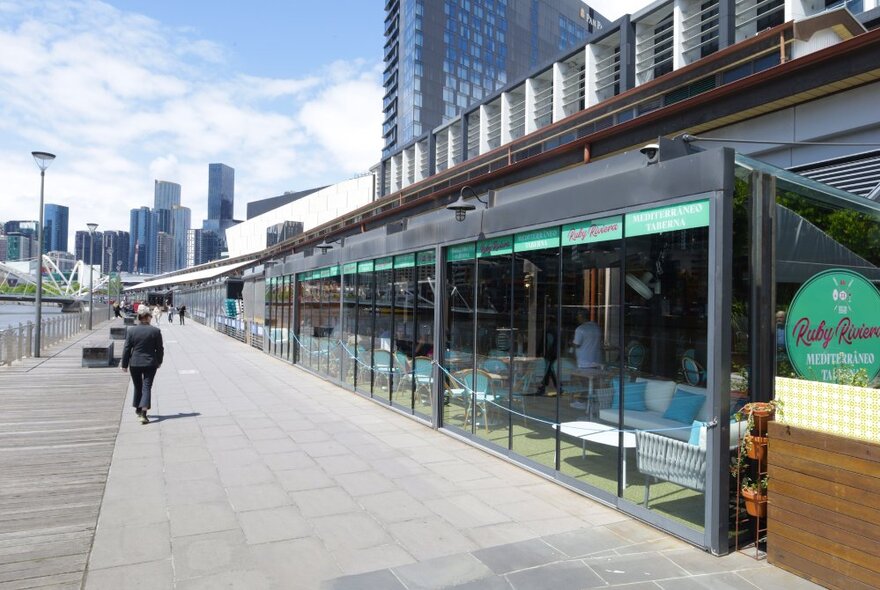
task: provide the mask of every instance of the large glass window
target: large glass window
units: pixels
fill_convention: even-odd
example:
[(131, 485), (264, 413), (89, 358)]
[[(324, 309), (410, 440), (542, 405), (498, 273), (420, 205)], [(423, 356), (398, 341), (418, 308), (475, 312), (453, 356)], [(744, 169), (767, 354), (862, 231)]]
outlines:
[(413, 357), (412, 378), (414, 383), (413, 404), (415, 413), (430, 418), (432, 405), (431, 395), (434, 383), (433, 363), (434, 359), (434, 310), (436, 277), (435, 266), (435, 251), (419, 252), (416, 256), (415, 282), (413, 297), (415, 304), (415, 343), (412, 353)]
[(394, 300), (393, 257), (386, 257), (375, 261), (375, 291), (376, 295), (373, 358), (373, 383), (372, 394), (374, 398), (379, 398), (390, 402), (392, 392), (397, 382), (396, 375), (396, 367), (394, 361), (393, 312)]
[(443, 357), (443, 377), (445, 381), (445, 395), (443, 410), (443, 424), (464, 429), (471, 425), (472, 403), (466, 382), (467, 371), (474, 372), (474, 294), (476, 282), (475, 244), (465, 244), (447, 249), (446, 277), (447, 297), (446, 329), (445, 333), (446, 341)]
[(413, 407), (413, 386), (412, 371), (415, 343), (415, 269), (416, 257), (414, 253), (394, 257), (393, 302), (393, 365), (396, 382), (393, 391), (393, 403), (411, 411)]
[(374, 299), (375, 295), (374, 274), (374, 265), (373, 261), (358, 262), (357, 285), (357, 336), (355, 353), (357, 365), (356, 384), (357, 390), (370, 396), (373, 381), (372, 360), (374, 324)]
[(354, 387), (357, 363), (355, 359), (357, 334), (357, 263), (350, 263), (343, 266), (341, 335), (340, 333), (340, 379)]
[(322, 324), (320, 334), (322, 339), (321, 346), (323, 356), (321, 370), (331, 376), (338, 378), (340, 374), (340, 353), (342, 349), (339, 345), (341, 335), (340, 316), (340, 294), (342, 286), (338, 267), (334, 266), (327, 272), (328, 276), (322, 280), (322, 289), (321, 316)]
[[(623, 485), (625, 498), (696, 530), (704, 529), (706, 466), (705, 431), (713, 404), (707, 386), (709, 247), (709, 200), (702, 200), (627, 214), (625, 222), (625, 244), (624, 335), (620, 361), (624, 371), (621, 380), (613, 383), (612, 410), (623, 411)], [(626, 461), (630, 444), (636, 449), (637, 461)], [(634, 440), (629, 440), (629, 430), (634, 430)]]
[[(563, 392), (559, 406), (559, 420), (561, 424), (559, 469), (563, 473), (613, 495), (617, 495), (620, 440), (615, 430), (619, 421), (618, 410), (612, 407), (613, 401), (612, 384), (620, 381), (621, 276), (623, 224), (620, 216), (575, 223), (562, 228), (562, 291), (559, 375)], [(589, 440), (581, 438), (593, 431), (602, 433)]]
[(562, 393), (560, 354), (562, 318), (559, 313), (559, 227), (516, 234), (514, 241), (515, 254), (513, 261), (512, 294), (513, 300), (512, 319), (505, 332), (499, 333), (503, 341), (506, 335), (510, 352), (510, 377), (512, 394), (510, 398), (512, 435), (511, 449), (521, 455), (552, 469), (556, 469), (556, 425), (558, 421), (558, 406)]

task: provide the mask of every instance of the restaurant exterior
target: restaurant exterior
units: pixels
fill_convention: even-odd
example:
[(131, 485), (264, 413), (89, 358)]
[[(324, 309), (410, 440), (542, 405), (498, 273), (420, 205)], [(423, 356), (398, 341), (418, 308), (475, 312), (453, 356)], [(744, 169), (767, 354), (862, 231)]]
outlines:
[[(696, 151), (681, 139), (661, 141), (658, 159), (633, 151), (489, 192), (489, 186), (474, 186), (475, 208), (460, 222), (451, 210), (437, 209), (382, 228), (346, 236), (325, 253), (315, 249), (290, 255), (244, 275), (245, 297), (266, 307), (238, 317), (243, 340), (401, 413), (462, 438), (720, 555), (735, 545), (737, 490), (729, 468), (743, 428), (733, 415), (747, 402), (772, 399), (776, 374), (816, 380), (834, 373), (806, 373), (790, 360), (777, 323), (802, 286), (832, 268), (860, 276), (866, 293), (880, 285), (880, 207), (875, 203), (742, 156), (727, 148)], [(226, 316), (219, 303), (224, 284), (177, 290), (174, 295), (199, 317)], [(860, 317), (864, 326), (880, 325), (876, 306)], [(880, 334), (867, 328), (857, 334), (867, 342), (880, 342)], [(879, 355), (862, 354), (848, 359), (875, 364)], [(229, 326), (229, 319), (205, 319), (205, 324)]]

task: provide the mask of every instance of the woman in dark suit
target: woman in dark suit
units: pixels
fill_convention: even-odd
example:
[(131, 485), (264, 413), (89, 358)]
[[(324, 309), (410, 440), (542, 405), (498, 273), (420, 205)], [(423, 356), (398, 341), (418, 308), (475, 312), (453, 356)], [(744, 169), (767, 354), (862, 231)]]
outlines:
[(138, 308), (138, 316), (139, 324), (128, 328), (123, 350), (121, 365), (123, 371), (130, 371), (134, 387), (133, 398), (133, 405), (142, 424), (148, 424), (147, 412), (151, 406), (151, 389), (156, 372), (163, 362), (164, 352), (162, 336), (160, 329), (151, 325), (152, 313), (149, 307), (143, 305)]

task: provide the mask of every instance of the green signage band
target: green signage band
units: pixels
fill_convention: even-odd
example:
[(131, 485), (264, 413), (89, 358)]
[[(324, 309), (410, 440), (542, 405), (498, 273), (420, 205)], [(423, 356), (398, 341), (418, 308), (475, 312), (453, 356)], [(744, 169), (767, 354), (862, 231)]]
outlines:
[(374, 268), (374, 262), (371, 260), (358, 263), (358, 272), (361, 273), (373, 272)]
[(670, 206), (634, 212), (626, 214), (626, 237), (631, 237), (703, 227), (709, 226), (709, 199)]
[(590, 220), (563, 226), (561, 238), (563, 246), (572, 246), (589, 243), (594, 243), (611, 240), (620, 239), (624, 236), (622, 229), (623, 225), (621, 215), (607, 218)]
[(435, 251), (431, 250), (426, 251), (422, 251), (417, 254), (417, 265), (420, 266), (431, 265), (435, 264), (436, 257), (435, 255)]
[(815, 381), (836, 382), (842, 371), (852, 372), (864, 369), (869, 380), (873, 380), (880, 372), (880, 293), (874, 285), (860, 274), (848, 270), (836, 269), (818, 273), (806, 281), (795, 294), (786, 317), (783, 338), (777, 337), (777, 347), (785, 347), (793, 369), (802, 377)]
[(353, 274), (357, 273), (357, 263), (348, 263), (343, 265), (342, 273), (345, 274)]
[(378, 271), (391, 270), (393, 267), (393, 257), (389, 256), (384, 258), (376, 259), (375, 262), (375, 270)]
[(519, 252), (530, 251), (549, 248), (558, 248), (560, 244), (560, 227), (554, 227), (515, 234), (514, 242), (514, 251)]
[(394, 261), (394, 268), (399, 269), (410, 268), (415, 266), (415, 254), (408, 254), (395, 256)]
[(447, 262), (470, 260), (475, 258), (475, 246), (474, 242), (469, 244), (464, 244), (450, 247), (447, 251)]
[(476, 254), (477, 258), (510, 254), (513, 252), (513, 236), (507, 236), (503, 237), (479, 241), (476, 246)]

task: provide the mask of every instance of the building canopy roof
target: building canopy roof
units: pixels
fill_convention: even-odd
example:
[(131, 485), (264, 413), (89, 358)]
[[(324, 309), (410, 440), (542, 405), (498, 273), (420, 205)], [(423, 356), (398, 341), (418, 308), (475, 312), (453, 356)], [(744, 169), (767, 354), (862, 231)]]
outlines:
[(149, 289), (153, 289), (159, 287), (166, 287), (178, 284), (210, 279), (224, 274), (249, 264), (253, 264), (253, 261), (244, 261), (191, 272), (167, 277), (163, 277), (149, 281), (144, 282), (132, 287), (124, 289), (130, 291)]

